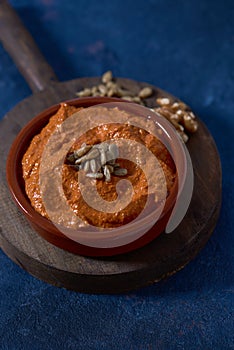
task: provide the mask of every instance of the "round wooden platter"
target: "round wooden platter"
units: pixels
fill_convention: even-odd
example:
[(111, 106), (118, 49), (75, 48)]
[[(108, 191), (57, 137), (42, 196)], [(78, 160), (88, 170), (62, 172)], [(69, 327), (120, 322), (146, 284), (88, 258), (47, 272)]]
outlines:
[[(33, 95), (16, 106), (12, 111), (8, 113), (0, 124), (1, 155), (0, 160), (0, 174), (1, 178), (0, 187), (1, 204), (0, 225), (0, 245), (3, 251), (15, 262), (30, 273), (40, 279), (56, 286), (87, 293), (120, 293), (151, 284), (175, 273), (192, 260), (205, 244), (211, 235), (218, 219), (221, 201), (221, 169), (219, 157), (213, 138), (203, 123), (199, 120), (199, 129), (197, 133), (192, 135), (187, 145), (193, 164), (195, 181), (193, 194), (190, 206), (186, 215), (181, 223), (172, 234), (162, 234), (147, 246), (130, 253), (108, 258), (89, 258), (69, 253), (52, 245), (39, 236), (30, 226), (13, 202), (7, 187), (5, 175), (5, 163), (10, 146), (18, 132), (31, 118), (44, 109), (56, 103), (75, 97), (75, 93), (85, 87), (93, 86), (101, 81), (97, 78), (79, 78), (69, 82), (52, 85), (46, 90)], [(116, 79), (120, 84), (135, 91), (148, 84), (123, 79)], [(154, 97), (147, 99), (147, 105), (152, 106), (158, 96), (174, 97), (154, 86)]]

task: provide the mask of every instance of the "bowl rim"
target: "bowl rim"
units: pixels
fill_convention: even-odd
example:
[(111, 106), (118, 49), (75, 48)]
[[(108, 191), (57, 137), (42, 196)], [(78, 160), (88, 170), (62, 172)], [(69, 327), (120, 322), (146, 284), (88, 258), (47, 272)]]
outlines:
[[(40, 127), (42, 128), (45, 126), (51, 116), (57, 112), (62, 103), (77, 107), (89, 107), (97, 104), (101, 104), (113, 102), (126, 102), (132, 104), (132, 103), (119, 98), (99, 97), (87, 97), (83, 98), (78, 98), (67, 100), (57, 104), (53, 105), (42, 111), (30, 120), (21, 130), (13, 142), (8, 154), (6, 167), (7, 181), (13, 199), (29, 221), (49, 232), (56, 237), (64, 237), (69, 240), (70, 239), (60, 232), (56, 226), (48, 219), (37, 212), (32, 206), (29, 199), (18, 180), (19, 175), (17, 173), (17, 160), (22, 159), (22, 157), (30, 143), (31, 139), (42, 130), (35, 129), (35, 124), (43, 123), (45, 125)], [(161, 211), (164, 217), (172, 207), (178, 194), (178, 178), (176, 175), (176, 180), (164, 205), (165, 210)], [(185, 153), (181, 158), (184, 171), (184, 176), (182, 180), (182, 188), (185, 181), (187, 171), (185, 157)], [(167, 120), (165, 124), (170, 137), (176, 134), (176, 130), (171, 125), (168, 131), (167, 125), (169, 124)], [(163, 123), (166, 119), (158, 115)], [(184, 152), (182, 144), (179, 149)], [(26, 146), (24, 153), (21, 149)], [(145, 219), (145, 218), (138, 220), (138, 225), (140, 221)], [(149, 217), (154, 213), (150, 213), (147, 217)], [(177, 134), (175, 139), (178, 139)]]

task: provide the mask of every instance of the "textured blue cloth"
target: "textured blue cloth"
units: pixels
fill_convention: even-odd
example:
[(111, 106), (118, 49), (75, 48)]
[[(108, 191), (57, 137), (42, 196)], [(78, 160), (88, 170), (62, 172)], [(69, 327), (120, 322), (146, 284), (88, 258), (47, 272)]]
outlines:
[[(234, 349), (233, 287), (234, 273), (233, 191), (234, 79), (234, 0), (219, 0), (177, 1), (169, 0), (129, 1), (105, 0), (101, 1), (69, 0), (12, 0), (11, 3), (18, 12), (61, 81), (77, 77), (101, 75), (107, 69), (113, 70), (115, 76), (127, 77), (151, 83), (168, 91), (184, 100), (204, 121), (215, 138), (220, 153), (223, 169), (223, 205), (219, 222), (212, 237), (196, 259), (175, 275), (167, 280), (131, 293), (118, 296), (80, 294), (53, 287), (34, 278), (17, 266), (0, 251), (0, 349), (98, 349), (107, 350), (124, 349), (143, 350), (158, 349), (162, 350), (187, 349), (191, 350)], [(0, 45), (0, 113), (1, 117), (17, 103), (30, 94), (30, 90), (4, 49)]]

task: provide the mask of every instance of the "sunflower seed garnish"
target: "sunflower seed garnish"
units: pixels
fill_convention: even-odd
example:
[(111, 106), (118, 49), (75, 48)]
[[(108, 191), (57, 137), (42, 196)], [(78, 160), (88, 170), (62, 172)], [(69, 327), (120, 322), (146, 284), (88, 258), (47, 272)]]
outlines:
[(110, 159), (114, 159), (118, 158), (119, 154), (117, 145), (114, 143), (113, 143), (109, 145), (109, 151), (113, 156), (114, 157)]
[(104, 165), (108, 168), (111, 174), (114, 172), (114, 166), (108, 164)]
[[(115, 143), (111, 143), (103, 142), (103, 143), (92, 145), (94, 146), (82, 144), (81, 148), (73, 152), (68, 154), (67, 159), (70, 163), (74, 163), (68, 165), (77, 170), (81, 170), (83, 169), (87, 177), (97, 179), (102, 179), (104, 176), (106, 182), (111, 182), (111, 174), (118, 176), (123, 176), (127, 174), (127, 169), (121, 168), (119, 163), (116, 163), (116, 159), (119, 155), (119, 151), (117, 146)], [(78, 159), (76, 157), (82, 155)]]
[(101, 84), (99, 86), (98, 84), (98, 89), (102, 95), (103, 93), (104, 97), (107, 92), (107, 89), (105, 85)]
[(106, 154), (103, 148), (102, 150), (101, 148), (100, 153), (100, 157), (101, 165), (107, 164), (106, 163), (107, 159), (106, 158)]
[(97, 149), (91, 149), (87, 154), (82, 157), (84, 161), (85, 160), (90, 160), (99, 156), (100, 153), (99, 152)]
[(95, 161), (95, 159), (91, 159), (90, 162), (90, 167), (92, 172), (95, 173), (96, 173), (97, 169), (96, 159)]
[(102, 179), (103, 177), (103, 173), (98, 172), (96, 173), (87, 173), (86, 176), (90, 178), (98, 179)]
[(89, 171), (90, 165), (90, 161), (89, 160), (84, 163), (84, 168), (83, 168), (86, 173)]
[(73, 154), (74, 154), (75, 158), (77, 159), (88, 153), (92, 147), (93, 146), (87, 145), (83, 145), (79, 150), (75, 150)]
[(119, 176), (123, 176), (127, 175), (127, 169), (123, 168), (118, 168), (114, 169), (114, 170), (113, 174)]
[(104, 172), (105, 180), (108, 182), (112, 181), (111, 180), (111, 174), (109, 169), (107, 165), (105, 165), (104, 168)]

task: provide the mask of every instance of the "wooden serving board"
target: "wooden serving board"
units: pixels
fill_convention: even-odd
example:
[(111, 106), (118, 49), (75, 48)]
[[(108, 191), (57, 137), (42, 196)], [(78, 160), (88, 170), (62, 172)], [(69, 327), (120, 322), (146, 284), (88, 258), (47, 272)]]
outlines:
[[(82, 78), (63, 83), (51, 84), (47, 89), (24, 100), (8, 113), (0, 124), (0, 181), (1, 210), (0, 215), (0, 245), (3, 251), (15, 262), (34, 276), (56, 286), (87, 293), (118, 293), (127, 291), (151, 284), (173, 274), (192, 260), (205, 244), (211, 235), (218, 219), (221, 201), (221, 169), (219, 157), (213, 138), (203, 123), (199, 120), (199, 131), (192, 136), (187, 144), (194, 168), (194, 190), (191, 203), (186, 215), (181, 223), (174, 232), (168, 235), (163, 234), (146, 246), (133, 252), (114, 257), (102, 258), (89, 258), (69, 253), (50, 244), (33, 231), (12, 200), (6, 184), (5, 167), (8, 151), (13, 140), (22, 127), (34, 116), (46, 108), (61, 101), (75, 97), (75, 93), (85, 87), (96, 85), (101, 80), (97, 78)], [(124, 79), (117, 79), (126, 88), (136, 91), (147, 84)], [(174, 97), (153, 86), (155, 92), (153, 97), (148, 99), (147, 103), (150, 107), (158, 96)]]

